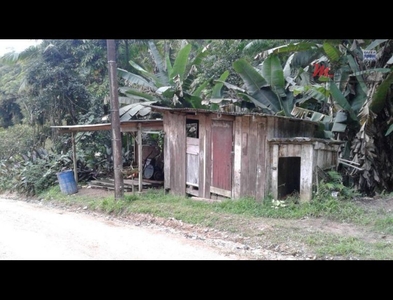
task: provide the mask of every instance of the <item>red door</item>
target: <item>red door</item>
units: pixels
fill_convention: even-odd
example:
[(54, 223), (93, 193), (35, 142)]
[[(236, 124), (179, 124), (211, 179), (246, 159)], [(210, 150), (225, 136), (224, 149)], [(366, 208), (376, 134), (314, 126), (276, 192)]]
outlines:
[(232, 197), (232, 167), (233, 135), (233, 122), (229, 121), (213, 120), (212, 123), (212, 179), (210, 192), (228, 197)]

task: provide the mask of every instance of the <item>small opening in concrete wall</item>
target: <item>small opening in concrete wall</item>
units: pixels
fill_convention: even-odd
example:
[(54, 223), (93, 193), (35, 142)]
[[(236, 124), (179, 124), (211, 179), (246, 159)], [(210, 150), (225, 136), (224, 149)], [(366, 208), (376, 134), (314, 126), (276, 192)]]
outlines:
[(278, 163), (278, 199), (283, 199), (287, 196), (291, 194), (298, 193), (300, 192), (300, 180), (301, 158), (299, 157), (280, 157)]

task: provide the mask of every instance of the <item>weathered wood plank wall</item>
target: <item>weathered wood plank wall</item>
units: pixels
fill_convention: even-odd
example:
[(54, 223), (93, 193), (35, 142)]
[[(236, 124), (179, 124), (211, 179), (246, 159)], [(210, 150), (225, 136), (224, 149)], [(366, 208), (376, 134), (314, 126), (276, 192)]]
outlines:
[(257, 149), (256, 154), (257, 160), (256, 167), (257, 165), (256, 172), (256, 184), (255, 199), (260, 202), (264, 199), (267, 194), (267, 188), (266, 183), (267, 175), (266, 163), (269, 159), (268, 160), (269, 156), (266, 155), (267, 144), (266, 135), (267, 137), (266, 130), (266, 119), (262, 119), (260, 123), (258, 123), (257, 132)]
[(200, 172), (200, 183), (203, 183), (200, 186), (200, 197), (206, 198), (210, 198), (211, 175), (210, 175), (212, 171), (211, 166), (211, 161), (212, 157), (211, 150), (211, 127), (212, 119), (205, 114), (199, 115), (201, 133), (200, 131), (200, 148), (204, 150), (200, 158), (200, 166), (202, 166), (202, 172)]
[(174, 194), (181, 195), (186, 193), (186, 124), (185, 126), (186, 117), (184, 114), (165, 112), (164, 117), (165, 139), (164, 137), (165, 161), (164, 174), (165, 182), (164, 187), (174, 193)]

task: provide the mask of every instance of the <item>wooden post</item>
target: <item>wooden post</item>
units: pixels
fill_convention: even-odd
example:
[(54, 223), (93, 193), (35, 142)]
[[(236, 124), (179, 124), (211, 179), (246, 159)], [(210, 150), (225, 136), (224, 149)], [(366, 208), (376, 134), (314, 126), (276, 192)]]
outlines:
[(138, 123), (138, 136), (137, 140), (138, 144), (138, 163), (139, 177), (138, 175), (139, 183), (139, 192), (142, 192), (143, 187), (142, 184), (143, 171), (142, 160), (142, 132), (141, 123)]
[(115, 40), (107, 40), (107, 52), (109, 71), (111, 109), (112, 146), (113, 159), (114, 167), (114, 183), (115, 201), (124, 197), (124, 181), (122, 171), (123, 165), (122, 158), (120, 121), (119, 114), (118, 88), (117, 79), (116, 51), (115, 47)]
[(77, 163), (76, 149), (75, 138), (75, 134), (76, 133), (72, 132), (71, 139), (72, 143), (73, 159), (74, 177), (76, 183), (78, 183)]

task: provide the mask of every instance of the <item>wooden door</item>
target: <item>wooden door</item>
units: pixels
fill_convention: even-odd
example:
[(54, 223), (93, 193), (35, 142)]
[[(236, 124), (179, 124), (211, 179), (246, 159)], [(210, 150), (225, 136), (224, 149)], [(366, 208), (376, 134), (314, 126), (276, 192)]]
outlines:
[(200, 139), (187, 137), (186, 158), (187, 156), (186, 175), (186, 184), (191, 186), (198, 187), (199, 185), (199, 179), (198, 181), (199, 175), (199, 140)]
[(233, 121), (217, 120), (212, 120), (212, 158), (212, 178), (210, 192), (232, 198), (232, 179), (233, 135)]

